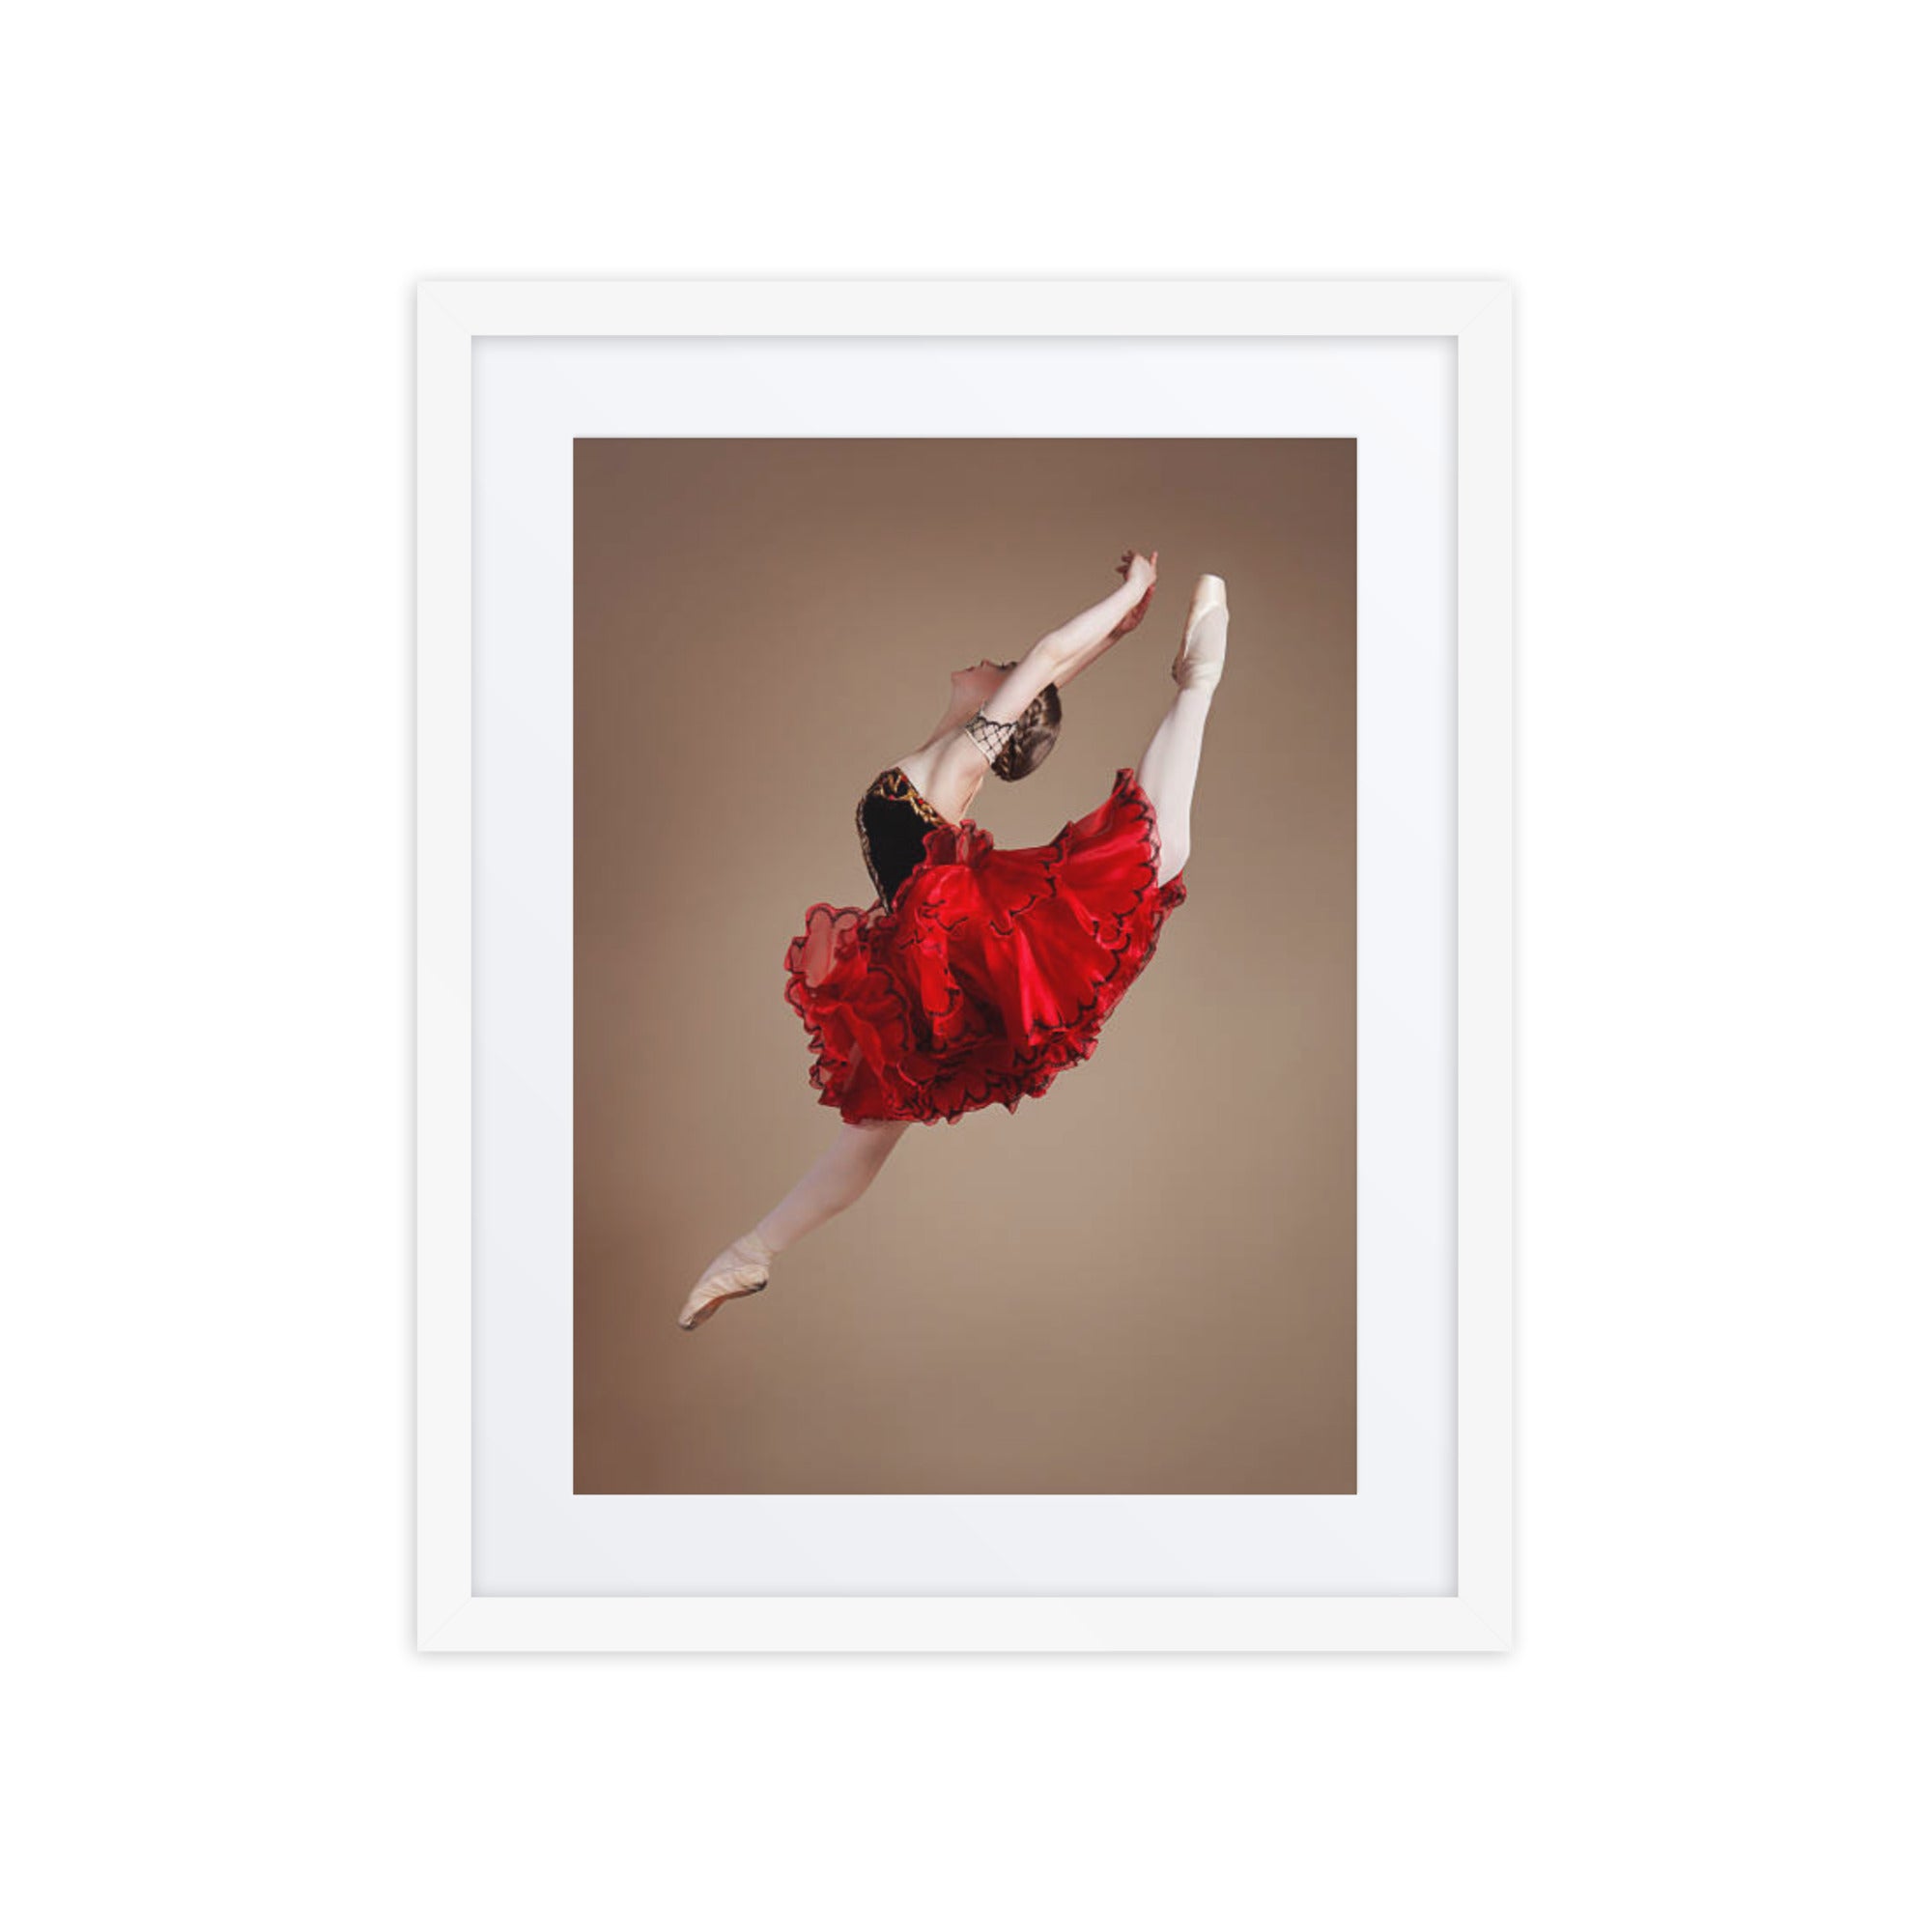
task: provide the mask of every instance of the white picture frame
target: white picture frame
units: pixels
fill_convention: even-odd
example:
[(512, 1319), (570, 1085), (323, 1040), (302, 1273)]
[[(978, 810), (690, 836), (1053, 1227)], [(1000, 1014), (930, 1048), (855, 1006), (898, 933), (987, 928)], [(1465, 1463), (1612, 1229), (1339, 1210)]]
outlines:
[[(1513, 1643), (1513, 300), (1500, 281), (1143, 280), (668, 280), (429, 282), (418, 288), (416, 1638), (422, 1652), (1128, 1652), (1502, 1651)], [(670, 343), (714, 338), (869, 343), (984, 339), (1219, 343), (1435, 340), (1454, 356), (1454, 1588), (1430, 1594), (857, 1594), (517, 1593), (479, 1591), (473, 1563), (479, 1468), (474, 1431), (475, 1127), (472, 882), (479, 863), (473, 810), (476, 360), (480, 345), (508, 338)]]

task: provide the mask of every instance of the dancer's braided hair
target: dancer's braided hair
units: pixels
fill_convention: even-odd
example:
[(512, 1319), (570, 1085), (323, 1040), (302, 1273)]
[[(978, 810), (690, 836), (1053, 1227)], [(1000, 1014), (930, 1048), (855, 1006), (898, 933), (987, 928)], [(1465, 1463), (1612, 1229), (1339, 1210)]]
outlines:
[[(1037, 769), (1056, 744), (1062, 721), (1062, 709), (1057, 687), (1049, 682), (1016, 722), (1013, 729), (989, 767), (995, 777), (1007, 781), (1017, 781)], [(1014, 662), (1000, 665), (1002, 671), (1015, 668)]]

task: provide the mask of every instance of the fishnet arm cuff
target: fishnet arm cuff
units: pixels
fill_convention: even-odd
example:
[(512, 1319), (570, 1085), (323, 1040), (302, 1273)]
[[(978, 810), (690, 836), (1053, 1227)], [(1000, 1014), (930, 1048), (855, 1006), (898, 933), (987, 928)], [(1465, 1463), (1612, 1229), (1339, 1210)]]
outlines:
[(1019, 721), (995, 721), (987, 718), (982, 709), (963, 726), (967, 734), (981, 752), (989, 765), (995, 761), (1009, 740)]

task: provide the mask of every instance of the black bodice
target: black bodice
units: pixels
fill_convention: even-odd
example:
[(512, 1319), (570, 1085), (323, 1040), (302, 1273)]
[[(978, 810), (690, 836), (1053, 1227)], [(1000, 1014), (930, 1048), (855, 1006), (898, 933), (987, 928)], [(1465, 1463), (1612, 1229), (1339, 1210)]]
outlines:
[(882, 902), (891, 907), (899, 888), (924, 856), (924, 838), (932, 828), (950, 823), (913, 786), (900, 768), (895, 766), (877, 777), (859, 802), (856, 817), (862, 852)]

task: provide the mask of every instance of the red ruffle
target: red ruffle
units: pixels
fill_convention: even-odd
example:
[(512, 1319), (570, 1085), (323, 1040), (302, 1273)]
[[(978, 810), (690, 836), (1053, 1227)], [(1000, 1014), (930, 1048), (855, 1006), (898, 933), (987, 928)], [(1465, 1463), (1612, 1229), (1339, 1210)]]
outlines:
[(1152, 955), (1167, 915), (1187, 896), (1180, 874), (1156, 886), (1159, 848), (1154, 813), (1131, 768), (1119, 769), (1108, 798), (1043, 846), (1002, 849), (972, 820), (929, 830), (923, 859), (902, 884), (892, 907), (812, 905), (785, 955), (785, 997), (804, 1022), (812, 1051), (811, 1084), (846, 1121), (955, 1121), (970, 1111), (999, 1102), (1014, 1112), (1022, 1098), (1043, 1094), (1060, 1071), (1092, 1056), (1104, 1022)]

